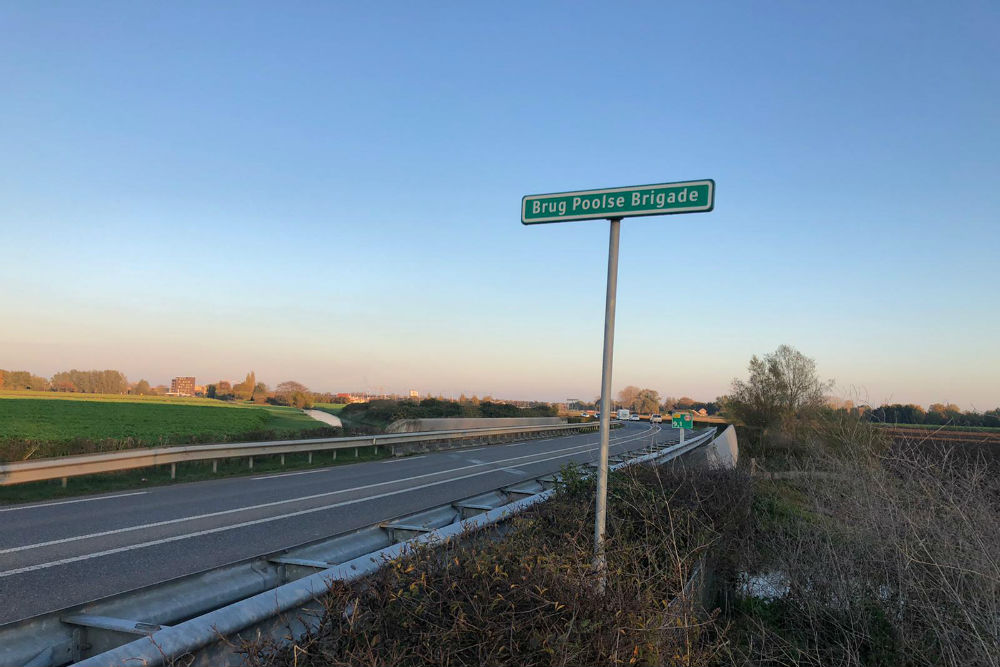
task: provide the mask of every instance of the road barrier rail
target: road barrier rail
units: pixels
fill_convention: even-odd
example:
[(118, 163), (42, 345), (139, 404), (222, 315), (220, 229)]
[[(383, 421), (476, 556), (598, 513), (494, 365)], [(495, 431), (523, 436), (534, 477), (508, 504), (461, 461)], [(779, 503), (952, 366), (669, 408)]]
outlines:
[[(269, 638), (278, 644), (286, 643), (319, 627), (325, 611), (320, 598), (335, 581), (350, 583), (374, 573), (386, 564), (409, 553), (417, 546), (439, 544), (505, 521), (528, 508), (546, 500), (553, 494), (555, 476), (546, 476), (539, 481), (529, 480), (509, 488), (522, 497), (511, 502), (421, 533), (416, 536), (337, 564), (328, 563), (328, 568), (184, 622), (152, 632), (127, 644), (76, 663), (75, 667), (125, 666), (139, 664), (149, 667), (169, 664), (183, 656), (191, 667), (241, 663), (240, 638), (256, 639)], [(685, 442), (650, 448), (640, 456), (626, 454), (613, 457), (608, 462), (611, 471), (642, 463), (664, 463), (713, 442), (717, 433), (714, 427)], [(533, 481), (539, 490), (530, 496), (524, 491)], [(407, 518), (393, 522), (409, 526), (417, 521)], [(451, 506), (474, 506), (468, 501), (459, 501)], [(287, 564), (293, 564), (299, 559), (285, 558)], [(431, 514), (438, 510), (430, 510), (420, 515)]]
[[(502, 521), (516, 513), (548, 498), (559, 476), (552, 474), (523, 480), (497, 489), (405, 516), (389, 518), (365, 528), (312, 541), (202, 572), (0, 626), (0, 665), (13, 664), (53, 667), (83, 660), (84, 665), (169, 664), (184, 655), (195, 665), (240, 664), (239, 637), (270, 637), (279, 642), (318, 626), (324, 610), (319, 599), (335, 579), (347, 582), (363, 577), (421, 543), (435, 544)], [(717, 440), (711, 428), (682, 443), (648, 441), (639, 448), (610, 457), (610, 470), (645, 462), (664, 462)]]
[(407, 453), (419, 448), (438, 449), (459, 446), (473, 442), (477, 444), (499, 442), (531, 435), (560, 435), (592, 431), (598, 428), (598, 422), (581, 424), (563, 424), (540, 426), (511, 426), (332, 438), (173, 446), (118, 451), (98, 454), (78, 455), (0, 464), (0, 486), (59, 479), (77, 476), (129, 470), (171, 464), (172, 478), (176, 473), (176, 463), (246, 458), (252, 470), (254, 457), (303, 453), (312, 453), (332, 451), (335, 459), (337, 451), (355, 449), (355, 456), (361, 447), (388, 447), (392, 455)]

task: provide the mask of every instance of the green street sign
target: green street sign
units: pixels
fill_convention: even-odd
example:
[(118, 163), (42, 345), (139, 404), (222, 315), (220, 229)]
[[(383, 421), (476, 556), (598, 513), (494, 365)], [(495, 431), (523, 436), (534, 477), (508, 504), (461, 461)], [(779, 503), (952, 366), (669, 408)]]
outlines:
[(703, 180), (535, 195), (528, 195), (522, 198), (522, 223), (526, 225), (581, 220), (704, 212), (712, 211), (714, 205), (715, 183), (711, 178)]
[(671, 420), (671, 427), (676, 428), (689, 429), (693, 428), (693, 416), (689, 413), (673, 413)]

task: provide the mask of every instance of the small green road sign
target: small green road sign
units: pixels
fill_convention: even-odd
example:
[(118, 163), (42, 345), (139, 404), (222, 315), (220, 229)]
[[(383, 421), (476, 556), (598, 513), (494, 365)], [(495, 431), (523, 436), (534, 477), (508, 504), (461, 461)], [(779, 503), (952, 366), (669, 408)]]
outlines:
[(713, 179), (703, 180), (535, 195), (528, 195), (522, 198), (522, 223), (526, 225), (592, 219), (609, 219), (639, 216), (705, 212), (713, 210), (715, 183)]
[(691, 413), (681, 412), (673, 413), (671, 420), (671, 424), (672, 428), (693, 429), (693, 417)]

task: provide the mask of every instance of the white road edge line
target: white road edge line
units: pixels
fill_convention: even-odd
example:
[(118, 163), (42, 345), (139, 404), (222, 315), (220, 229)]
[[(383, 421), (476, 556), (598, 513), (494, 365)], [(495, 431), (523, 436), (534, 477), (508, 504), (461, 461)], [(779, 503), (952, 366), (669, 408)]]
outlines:
[[(264, 518), (151, 541), (53, 561), (0, 572), (0, 578), (11, 576), (105, 556), (187, 539), (290, 518), (327, 510), (418, 490), (442, 484), (496, 472), (498, 470), (487, 470), (398, 490), (299, 511), (277, 516)], [(566, 457), (571, 454), (564, 454), (532, 462), (539, 463)], [(635, 438), (644, 437), (644, 434)]]
[(147, 494), (149, 491), (141, 491), (139, 492), (134, 492), (107, 496), (93, 497), (62, 501), (31, 505), (6, 508), (0, 508), (0, 512), (7, 512), (40, 508), (67, 504), (105, 500)]
[[(295, 502), (305, 501), (323, 497), (405, 482), (488, 465), (502, 464), (552, 453), (583, 449), (591, 447), (593, 443), (569, 447), (548, 452), (538, 452), (502, 460), (470, 465), (408, 477), (323, 493), (203, 514), (190, 516), (70, 537), (33, 544), (0, 549), (0, 555), (87, 539), (102, 537), (156, 527), (220, 516), (246, 511), (250, 511)], [(644, 433), (627, 439), (621, 439), (613, 444), (621, 444), (646, 436)], [(524, 462), (526, 464), (548, 461), (553, 459), (543, 459), (539, 461)], [(452, 480), (464, 479), (464, 477), (459, 477)]]

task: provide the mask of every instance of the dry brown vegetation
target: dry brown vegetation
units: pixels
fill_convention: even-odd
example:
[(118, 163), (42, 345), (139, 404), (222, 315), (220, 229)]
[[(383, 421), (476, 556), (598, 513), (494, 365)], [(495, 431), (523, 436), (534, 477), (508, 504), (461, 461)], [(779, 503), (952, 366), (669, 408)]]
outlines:
[[(782, 471), (776, 478), (706, 470), (638, 468), (611, 478), (609, 509), (609, 577), (606, 595), (595, 590), (591, 559), (593, 485), (570, 470), (557, 497), (511, 522), (502, 537), (492, 530), (434, 550), (423, 549), (357, 586), (337, 585), (326, 600), (328, 612), (319, 631), (289, 647), (245, 646), (250, 663), (270, 666), (371, 665), (548, 665), (613, 664), (660, 665), (877, 666), (1000, 665), (1000, 483), (985, 461), (946, 450), (925, 451), (888, 440), (885, 433), (855, 418), (802, 422), (760, 436), (758, 464)], [(684, 589), (685, 582), (704, 582), (707, 586)]]
[(484, 534), (434, 550), (424, 549), (391, 565), (359, 586), (336, 585), (327, 600), (328, 613), (319, 631), (273, 657), (260, 645), (251, 650), (252, 661), (273, 665), (597, 665), (666, 664), (709, 665), (718, 660), (720, 644), (715, 619), (697, 614), (696, 590), (682, 590), (700, 563), (721, 571), (730, 566), (713, 555), (731, 553), (726, 541), (744, 531), (749, 505), (749, 480), (736, 472), (700, 472), (638, 468), (612, 478), (609, 503), (608, 586), (604, 595), (595, 590), (592, 568), (593, 484), (572, 471), (554, 499), (513, 520), (501, 540)]
[(998, 665), (1000, 660), (1000, 485), (986, 461), (945, 449), (923, 450), (910, 443), (888, 442), (884, 433), (850, 418), (810, 426), (809, 455), (795, 457), (783, 480), (755, 482), (754, 527), (743, 550), (742, 570), (770, 579), (764, 586), (748, 585), (760, 578), (745, 579), (733, 599), (731, 618), (735, 621), (730, 661), (740, 664), (795, 665)]

